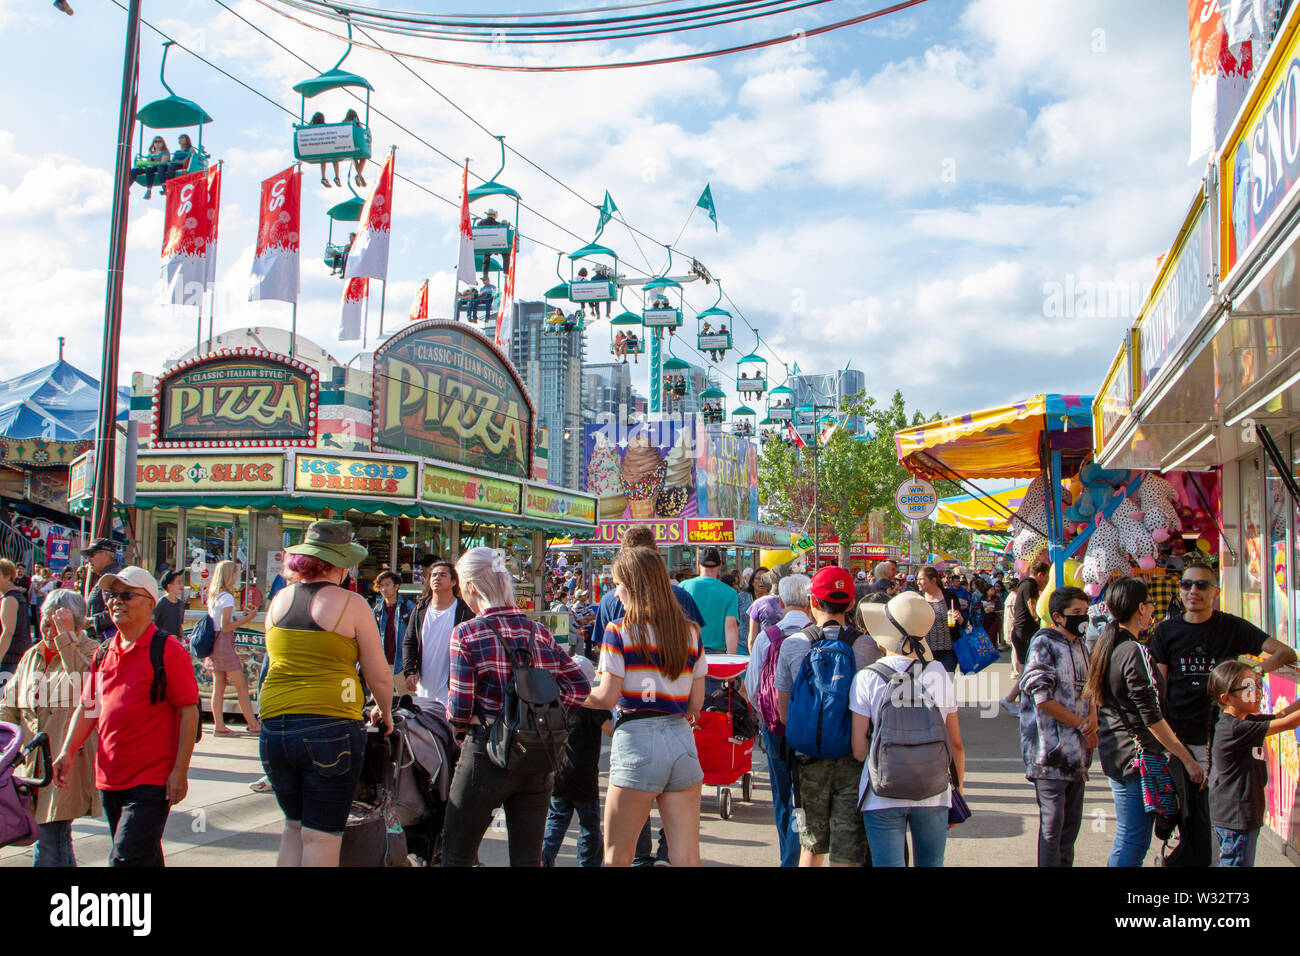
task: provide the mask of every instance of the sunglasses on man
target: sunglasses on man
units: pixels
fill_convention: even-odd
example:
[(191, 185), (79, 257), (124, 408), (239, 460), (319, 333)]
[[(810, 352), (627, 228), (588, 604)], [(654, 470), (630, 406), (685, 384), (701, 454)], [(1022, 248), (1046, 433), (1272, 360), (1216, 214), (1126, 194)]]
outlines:
[(105, 589), (103, 593), (106, 601), (112, 601), (122, 603), (128, 602), (135, 597), (148, 597), (150, 595), (126, 589)]
[(1180, 590), (1190, 590), (1194, 589), (1201, 592), (1205, 592), (1214, 586), (1213, 582), (1202, 579), (1182, 579), (1179, 583)]

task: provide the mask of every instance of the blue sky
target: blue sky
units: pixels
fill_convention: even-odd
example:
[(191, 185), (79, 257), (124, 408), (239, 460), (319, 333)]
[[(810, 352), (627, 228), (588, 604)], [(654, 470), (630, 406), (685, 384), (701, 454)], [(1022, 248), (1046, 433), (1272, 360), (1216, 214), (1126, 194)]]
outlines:
[[(899, 387), (913, 407), (952, 414), (1046, 391), (1087, 392), (1096, 388), (1200, 181), (1201, 169), (1186, 166), (1190, 85), (1185, 6), (1180, 0), (1063, 3), (1034, 0), (932, 0), (897, 16), (767, 51), (667, 67), (593, 73), (526, 75), (411, 65), (466, 111), (593, 203), (608, 189), (631, 224), (666, 243), (676, 236), (705, 182), (712, 183), (721, 229), (697, 212), (678, 246), (706, 264), (781, 359), (811, 373), (854, 363), (882, 399)], [(0, 266), (7, 294), (0, 305), (0, 378), (52, 361), (56, 335), (68, 336), (68, 360), (97, 375), (124, 13), (109, 0), (73, 0), (73, 19), (31, 0), (0, 0), (1, 82), (12, 94), (0, 121)], [(216, 118), (203, 137), (213, 155), (225, 159), (217, 327), (289, 324), (288, 305), (245, 302), (259, 182), (292, 162), (289, 117), (181, 51), (172, 52), (167, 79)], [(209, 0), (144, 0), (145, 18), (284, 105), (298, 107), (290, 87), (310, 71)], [(131, 198), (122, 382), (191, 345), (193, 313), (155, 305), (163, 202)], [(404, 183), (398, 183), (387, 315), (403, 322), (415, 287), (429, 276), (434, 310), (449, 299), (456, 254), (454, 209)], [(373, 104), (484, 176), (496, 169), (496, 142), (383, 55), (357, 50), (347, 63), (374, 83)], [(645, 58), (727, 46), (866, 12), (876, 0), (839, 0), (794, 17), (639, 41), (529, 50), (529, 63)], [(305, 179), (301, 331), (345, 361), (357, 348), (335, 339), (341, 285), (321, 262), (327, 207), (351, 194)], [(523, 234), (569, 251), (594, 233), (595, 209), (513, 155), (502, 175), (535, 208), (580, 238), (522, 211)], [(373, 124), (375, 148), (398, 145), (398, 170), (449, 199), (459, 196), (459, 169), (378, 117)], [(230, 5), (322, 69), (338, 59), (342, 44), (286, 21), (252, 0)], [(1068, 285), (1127, 297), (1129, 308), (1061, 316), (1045, 306), (1051, 291)], [(533, 242), (522, 251), (518, 294), (534, 298), (555, 282), (555, 253)], [(156, 98), (160, 37), (143, 30), (140, 103)], [(382, 38), (384, 43), (453, 58), (504, 59), (510, 53)], [(626, 230), (614, 223), (603, 236), (633, 267), (647, 267)], [(601, 361), (609, 333), (599, 324), (590, 332), (589, 357)], [(697, 309), (713, 303), (713, 291), (695, 284), (686, 300)], [(556, 0), (531, 1), (510, 9), (553, 10)], [(664, 255), (637, 237), (655, 269)], [(472, 3), (438, 3), (440, 11), (474, 10)]]

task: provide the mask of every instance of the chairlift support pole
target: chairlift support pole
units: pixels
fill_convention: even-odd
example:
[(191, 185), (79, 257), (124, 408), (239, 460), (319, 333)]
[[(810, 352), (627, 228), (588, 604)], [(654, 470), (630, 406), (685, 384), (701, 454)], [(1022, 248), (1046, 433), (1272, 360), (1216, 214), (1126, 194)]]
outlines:
[(120, 350), (122, 298), (128, 217), (132, 135), (135, 122), (139, 58), (139, 31), (141, 19), (141, 0), (128, 0), (123, 72), (121, 88), (112, 217), (107, 268), (107, 279), (95, 466), (95, 490), (92, 512), (92, 531), (95, 537), (111, 537), (113, 524), (117, 397), (117, 384)]

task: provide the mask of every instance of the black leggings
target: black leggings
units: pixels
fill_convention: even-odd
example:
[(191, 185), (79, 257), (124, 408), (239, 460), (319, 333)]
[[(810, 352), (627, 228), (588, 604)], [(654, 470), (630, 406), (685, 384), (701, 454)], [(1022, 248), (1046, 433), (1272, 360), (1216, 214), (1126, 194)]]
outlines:
[(540, 867), (545, 824), (552, 788), (552, 774), (531, 773), (527, 774), (508, 773), (495, 765), (487, 756), (483, 743), (466, 738), (451, 785), (443, 832), (442, 865), (446, 867), (467, 867), (474, 863), (480, 845), (498, 807), (504, 807), (508, 838), (509, 859), (512, 867)]

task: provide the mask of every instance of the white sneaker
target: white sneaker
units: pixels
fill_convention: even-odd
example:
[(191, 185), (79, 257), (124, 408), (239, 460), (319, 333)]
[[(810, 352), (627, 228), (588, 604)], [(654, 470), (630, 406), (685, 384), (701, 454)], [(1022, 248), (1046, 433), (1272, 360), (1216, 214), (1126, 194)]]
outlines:
[(1010, 715), (1017, 718), (1019, 717), (1019, 709), (1017, 705), (1011, 703), (1004, 697), (1000, 702), (1003, 709), (1006, 712)]

